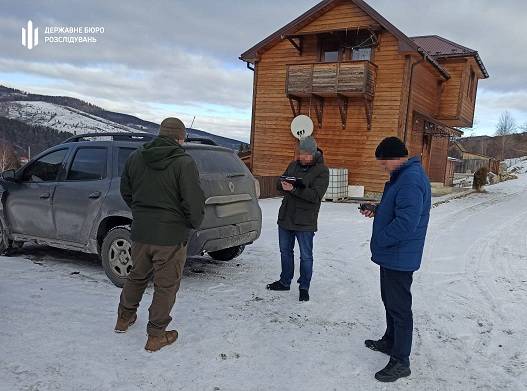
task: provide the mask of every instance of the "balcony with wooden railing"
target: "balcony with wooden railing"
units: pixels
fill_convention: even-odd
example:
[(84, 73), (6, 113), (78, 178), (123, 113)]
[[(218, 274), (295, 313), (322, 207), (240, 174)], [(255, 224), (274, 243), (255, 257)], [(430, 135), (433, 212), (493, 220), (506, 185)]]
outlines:
[[(317, 115), (321, 127), (324, 98), (338, 98), (343, 128), (346, 126), (347, 108), (350, 100), (358, 100), (364, 102), (368, 121), (368, 127), (371, 127), (371, 118), (372, 102), (374, 98), (377, 66), (369, 61), (351, 61), (335, 63), (318, 63), (287, 65), (286, 93), (291, 101), (291, 106), (295, 115), (299, 112), (303, 98), (315, 99)], [(296, 109), (293, 101), (297, 103)]]

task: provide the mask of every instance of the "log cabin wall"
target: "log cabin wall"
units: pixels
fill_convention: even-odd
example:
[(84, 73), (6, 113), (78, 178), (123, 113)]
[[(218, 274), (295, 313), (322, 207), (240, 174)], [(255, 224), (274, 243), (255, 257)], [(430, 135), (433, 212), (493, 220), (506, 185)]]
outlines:
[(410, 101), (412, 114), (410, 118), (411, 122), (410, 132), (407, 136), (407, 145), (410, 156), (417, 156), (421, 158), (424, 168), (432, 182), (439, 182), (444, 183), (446, 179), (447, 158), (448, 150), (448, 138), (443, 136), (434, 136), (425, 134), (425, 117), (432, 118), (436, 118), (440, 110), (440, 105), (442, 93), (442, 84), (444, 82), (437, 73), (431, 68), (429, 64), (423, 62), (416, 66), (412, 80), (411, 95)]
[[(315, 102), (303, 97), (301, 113), (310, 116), (315, 124), (314, 136), (322, 149), (328, 166), (349, 169), (349, 184), (364, 185), (367, 191), (381, 192), (388, 177), (380, 168), (374, 156), (375, 148), (383, 138), (393, 135), (399, 135), (399, 120), (403, 95), (403, 78), (406, 62), (405, 56), (400, 52), (398, 40), (388, 32), (382, 32), (379, 37), (379, 45), (373, 52), (371, 61), (377, 65), (375, 93), (373, 104), (371, 130), (368, 130), (365, 107), (361, 102), (349, 101), (346, 128), (342, 128), (339, 106), (336, 98), (325, 98), (322, 127), (318, 128), (315, 110)], [(263, 53), (256, 67), (257, 92), (255, 98), (253, 146), (253, 174), (261, 176), (273, 176), (280, 175), (294, 157), (297, 140), (291, 135), (290, 126), (293, 116), (289, 100), (285, 93), (287, 65), (313, 63), (319, 63), (317, 41), (315, 35), (309, 35), (304, 38), (302, 56), (289, 41), (284, 40)], [(374, 26), (376, 22), (351, 2), (347, 2), (337, 6), (305, 27), (300, 32), (326, 31), (332, 29), (347, 29), (353, 32), (355, 27)]]
[(474, 58), (469, 57), (445, 60), (440, 63), (449, 73), (451, 77), (445, 84), (441, 98), (440, 111), (437, 118), (449, 126), (470, 127), (473, 125), (477, 88), (479, 79), (483, 77), (480, 69)]

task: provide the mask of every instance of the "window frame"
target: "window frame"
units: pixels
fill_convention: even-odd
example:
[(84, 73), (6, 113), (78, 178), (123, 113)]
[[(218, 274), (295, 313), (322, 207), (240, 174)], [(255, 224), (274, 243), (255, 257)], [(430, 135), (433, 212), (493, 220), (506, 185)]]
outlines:
[[(80, 146), (74, 150), (70, 159), (67, 166), (64, 171), (63, 182), (73, 183), (76, 182), (92, 182), (103, 181), (109, 177), (108, 167), (108, 163), (110, 158), (109, 153), (109, 148), (105, 146)], [(69, 174), (72, 167), (75, 161), (76, 156), (80, 151), (86, 149), (98, 149), (105, 150), (106, 154), (106, 161), (104, 173), (104, 177), (97, 179), (68, 179)]]
[(476, 74), (472, 67), (470, 68), (469, 77), (469, 85), (467, 91), (467, 97), (469, 97), (473, 102), (475, 99), (475, 93), (476, 87), (475, 89), (476, 81)]
[[(64, 148), (59, 148), (49, 151), (42, 155), (37, 157), (32, 161), (21, 169), (19, 177), (20, 179), (20, 183), (27, 184), (31, 184), (35, 183), (39, 184), (46, 183), (54, 183), (59, 182), (62, 175), (65, 169), (65, 165), (68, 160), (71, 150), (69, 147), (62, 147)], [(65, 154), (56, 175), (55, 179), (50, 181), (42, 181), (26, 180), (24, 179), (27, 171), (31, 169), (38, 162), (42, 159), (52, 154), (61, 151), (65, 151)]]

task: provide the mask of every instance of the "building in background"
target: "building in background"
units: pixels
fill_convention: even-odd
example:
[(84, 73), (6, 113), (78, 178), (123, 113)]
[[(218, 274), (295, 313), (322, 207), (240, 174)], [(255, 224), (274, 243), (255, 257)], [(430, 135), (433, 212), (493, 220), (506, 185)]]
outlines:
[(374, 152), (379, 142), (387, 136), (397, 136), (405, 141), (412, 156), (420, 156), (432, 182), (448, 183), (447, 155), (450, 138), (463, 135), (456, 127), (472, 127), (478, 80), (487, 78), (488, 74), (477, 52), (438, 36), (408, 37), (362, 0), (325, 0), (245, 52), (240, 57), (254, 73), (250, 166), (256, 176), (265, 178), (278, 177), (294, 155), (295, 141), (290, 130), (290, 123), (295, 116), (302, 114), (310, 116), (315, 124), (314, 135), (324, 152), (328, 166), (349, 169), (349, 185), (363, 185), (368, 191), (381, 192), (387, 177), (375, 163)]

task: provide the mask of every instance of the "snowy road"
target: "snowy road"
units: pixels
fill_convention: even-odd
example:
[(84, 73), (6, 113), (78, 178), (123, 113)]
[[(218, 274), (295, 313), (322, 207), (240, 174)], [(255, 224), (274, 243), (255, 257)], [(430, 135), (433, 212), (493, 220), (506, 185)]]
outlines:
[(263, 200), (264, 226), (262, 237), (238, 259), (227, 263), (213, 263), (203, 259), (189, 262), (175, 308), (173, 325), (180, 331), (180, 339), (175, 346), (152, 355), (143, 351), (148, 304), (152, 293), (150, 288), (140, 309), (138, 323), (124, 335), (112, 333), (119, 290), (110, 285), (95, 257), (44, 248), (28, 248), (18, 258), (0, 258), (0, 390), (9, 390), (340, 390), (527, 390), (527, 175), (516, 180), (489, 187), (487, 194), (475, 194), (443, 204), (433, 209), (423, 268), (415, 275), (413, 288), (415, 327), (411, 377), (390, 385), (377, 384), (372, 375), (386, 364), (387, 357), (364, 348), (363, 339), (381, 336), (383, 329), (383, 311), (378, 284), (378, 268), (369, 261), (369, 240), (371, 221), (362, 218), (352, 204), (322, 204), (320, 230), (315, 239), (315, 268), (310, 303), (299, 303), (296, 289), (288, 293), (270, 293), (263, 288), (279, 275), (276, 224), (278, 200)]

